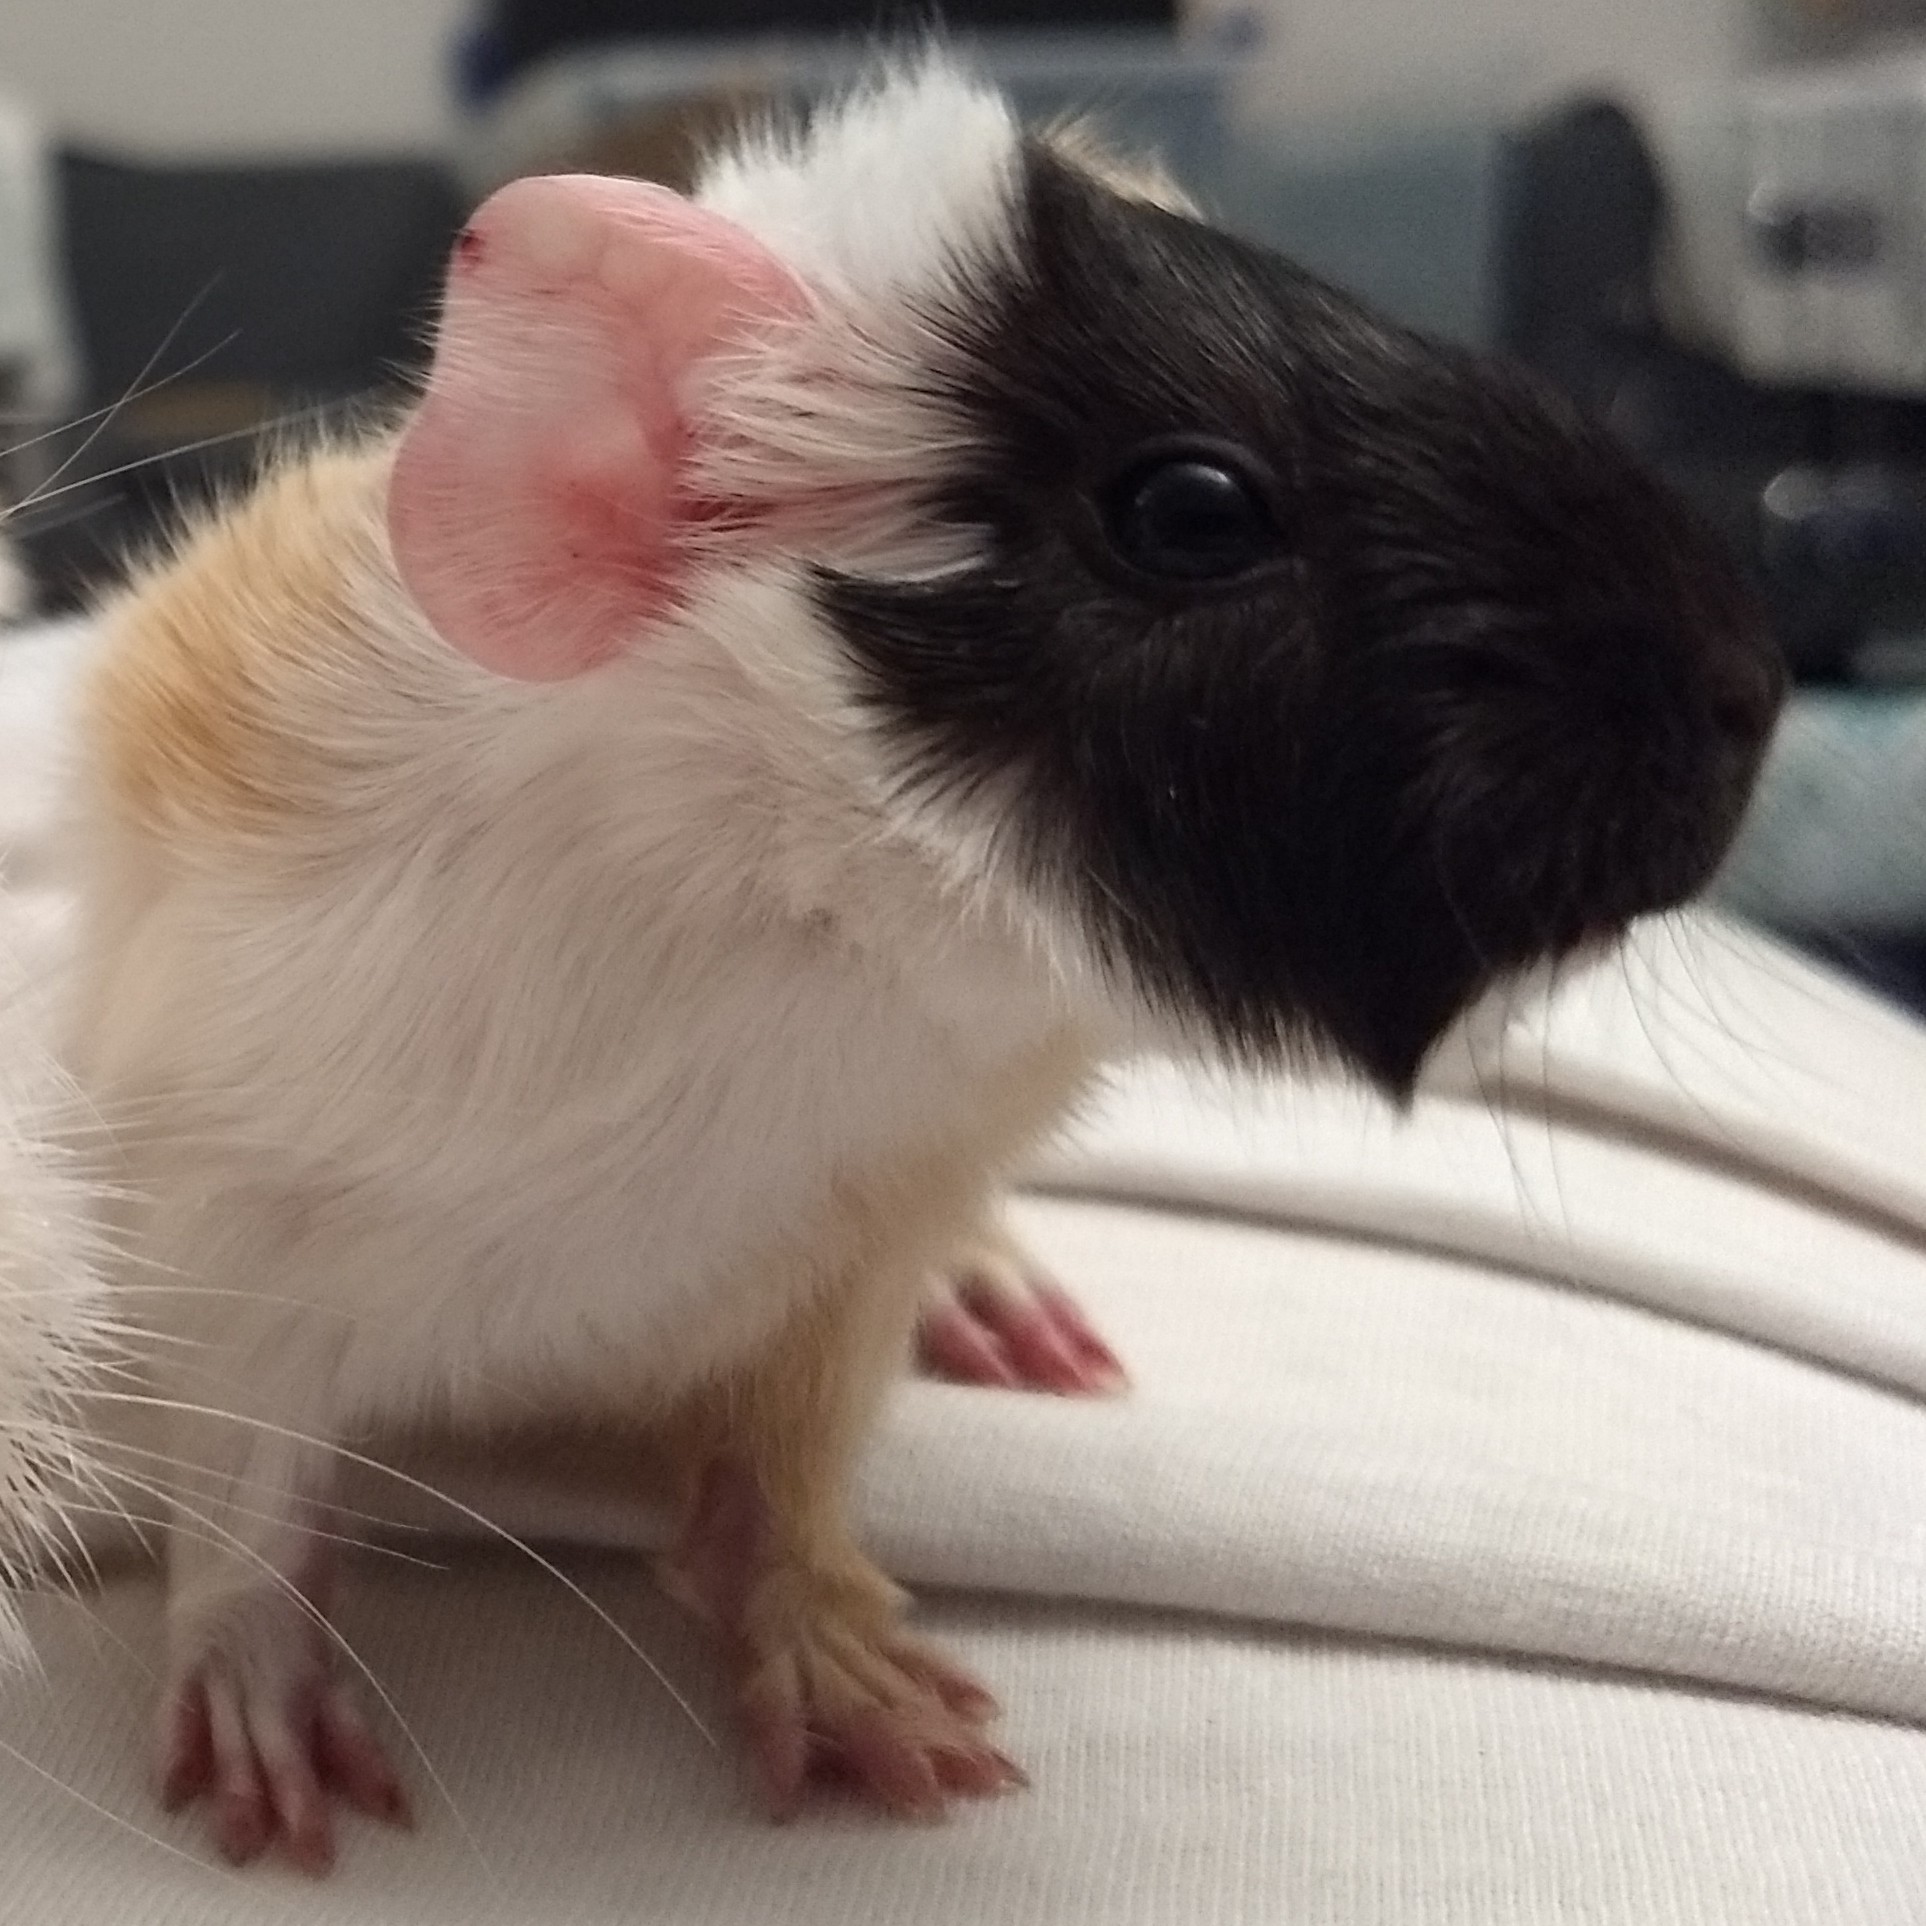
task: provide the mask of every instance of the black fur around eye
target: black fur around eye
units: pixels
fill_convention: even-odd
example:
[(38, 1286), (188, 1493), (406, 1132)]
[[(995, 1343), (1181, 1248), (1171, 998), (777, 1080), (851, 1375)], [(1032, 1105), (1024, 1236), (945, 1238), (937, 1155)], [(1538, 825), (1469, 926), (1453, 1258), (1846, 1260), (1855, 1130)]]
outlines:
[(1163, 580), (1200, 583), (1230, 579), (1278, 555), (1283, 544), (1275, 519), (1260, 489), (1235, 460), (1210, 449), (1166, 452), (1132, 467), (1108, 492), (1104, 502), (1105, 534), (1115, 553), (1135, 571)]

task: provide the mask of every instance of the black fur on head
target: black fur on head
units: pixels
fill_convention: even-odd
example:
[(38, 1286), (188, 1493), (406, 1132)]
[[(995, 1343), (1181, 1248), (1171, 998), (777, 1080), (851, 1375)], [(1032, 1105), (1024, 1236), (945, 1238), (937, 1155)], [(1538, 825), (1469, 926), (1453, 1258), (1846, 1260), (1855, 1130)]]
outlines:
[(1682, 900), (1708, 878), (1734, 830), (1780, 698), (1781, 671), (1746, 592), (1710, 539), (1604, 435), (1517, 373), (1397, 330), (1279, 257), (1107, 189), (1041, 146), (1026, 150), (1016, 265), (988, 267), (934, 319), (957, 356), (949, 398), (966, 418), (976, 455), (946, 480), (932, 512), (981, 532), (983, 564), (921, 585), (824, 576), (819, 588), (874, 719), (909, 782), (966, 808), (992, 809), (1032, 891), (1074, 913), (1103, 964), (1155, 1008), (1241, 1058), (1333, 1047), (1387, 1090), (1407, 1092), (1438, 1035), (1495, 979)]

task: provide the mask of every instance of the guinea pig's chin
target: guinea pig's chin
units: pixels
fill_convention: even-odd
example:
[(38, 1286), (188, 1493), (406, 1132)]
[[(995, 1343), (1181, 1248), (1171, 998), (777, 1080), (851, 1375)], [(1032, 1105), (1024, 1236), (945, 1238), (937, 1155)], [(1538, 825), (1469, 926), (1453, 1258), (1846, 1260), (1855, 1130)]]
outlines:
[(1148, 996), (1119, 969), (1108, 977), (1114, 1034), (1127, 1037), (1130, 1052), (1199, 1062), (1242, 1073), (1306, 1075), (1364, 1086), (1397, 1109), (1404, 1111), (1424, 1088), (1479, 1089), (1492, 1079), (1517, 1034), (1538, 1032), (1543, 1012), (1564, 985), (1617, 952), (1618, 935), (1591, 940), (1555, 959), (1542, 959), (1502, 974), (1432, 1025), (1373, 1021), (1355, 1014), (1339, 1029), (1307, 1012), (1297, 1018), (1278, 1010), (1262, 1038), (1227, 1033), (1202, 1013)]
[(1435, 1083), (1452, 1087), (1476, 1087), (1502, 1058), (1509, 1039), (1532, 1014), (1546, 1007), (1561, 972), (1557, 964), (1542, 962), (1508, 975), (1488, 987), (1444, 1030), (1428, 1052), (1412, 1089)]
[(1512, 1041), (1522, 1035), (1534, 1038), (1526, 1069), (1540, 1068), (1544, 1020), (1556, 997), (1576, 979), (1611, 963), (1626, 938), (1622, 929), (1587, 938), (1561, 956), (1538, 961), (1509, 972), (1487, 987), (1440, 1035), (1428, 1053), (1413, 1088), (1437, 1087), (1455, 1090), (1485, 1089), (1503, 1071)]

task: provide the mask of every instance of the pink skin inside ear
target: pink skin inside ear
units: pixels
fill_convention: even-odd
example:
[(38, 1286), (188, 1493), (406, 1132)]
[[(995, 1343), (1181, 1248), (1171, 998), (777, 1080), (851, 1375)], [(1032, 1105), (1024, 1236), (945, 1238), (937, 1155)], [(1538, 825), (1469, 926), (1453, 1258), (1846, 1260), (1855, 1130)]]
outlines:
[(699, 364), (763, 326), (805, 310), (808, 297), (792, 273), (742, 229), (660, 187), (579, 175), (521, 180), (499, 191), (479, 211), (457, 245), (428, 392), (400, 444), (389, 494), (389, 529), (401, 576), (443, 638), (500, 674), (533, 681), (571, 676), (619, 652), (677, 596), (680, 534), (702, 511), (680, 488), (689, 438), (684, 398)]

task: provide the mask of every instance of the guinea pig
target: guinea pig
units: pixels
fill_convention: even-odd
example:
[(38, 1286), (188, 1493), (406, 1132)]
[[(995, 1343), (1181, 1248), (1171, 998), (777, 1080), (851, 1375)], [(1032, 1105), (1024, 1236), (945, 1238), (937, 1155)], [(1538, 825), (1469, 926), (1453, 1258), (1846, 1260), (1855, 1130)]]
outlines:
[(160, 1777), (170, 1802), (202, 1797), (223, 1850), (329, 1863), (334, 1801), (396, 1818), (403, 1791), (328, 1660), (327, 1503), (335, 1448), (422, 1417), (605, 1412), (647, 1423), (678, 1511), (669, 1582), (718, 1628), (762, 1795), (787, 1814), (825, 1759), (891, 1811), (922, 1815), (1014, 1783), (982, 1686), (903, 1629), (900, 1598), (851, 1540), (842, 1486), (906, 1340), (922, 1275), (981, 1234), (1007, 1175), (1120, 1056), (1159, 1049), (1266, 1067), (1329, 1058), (1402, 1099), (1437, 1041), (1486, 990), (1692, 894), (1731, 838), (1779, 700), (1780, 674), (1747, 593), (1696, 523), (1593, 427), (1517, 373), (1404, 333), (1074, 136), (1026, 134), (998, 95), (932, 58), (718, 156), (693, 195), (589, 176), (517, 181), (481, 208), (457, 245), (426, 391), (401, 425), (290, 458), (117, 597), (84, 705), (82, 802), (92, 831), (73, 1060), (121, 1147), (116, 1234), (157, 1282), (137, 1293), (190, 1525), (171, 1542)]

